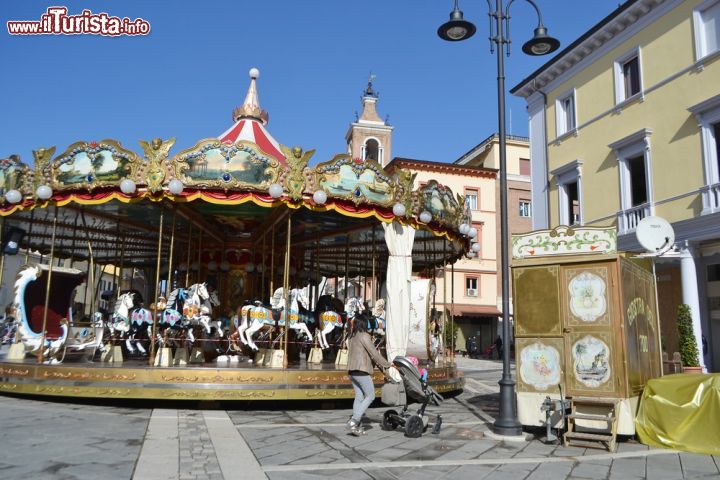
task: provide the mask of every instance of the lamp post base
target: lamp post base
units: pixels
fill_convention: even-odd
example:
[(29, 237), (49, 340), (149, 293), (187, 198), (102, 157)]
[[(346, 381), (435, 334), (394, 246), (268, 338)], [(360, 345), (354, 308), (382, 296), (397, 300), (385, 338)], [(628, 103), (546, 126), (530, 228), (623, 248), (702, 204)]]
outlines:
[(493, 425), (494, 434), (506, 436), (522, 436), (522, 426), (517, 419), (516, 408), (515, 381), (511, 378), (504, 377), (499, 381), (500, 389), (499, 415)]

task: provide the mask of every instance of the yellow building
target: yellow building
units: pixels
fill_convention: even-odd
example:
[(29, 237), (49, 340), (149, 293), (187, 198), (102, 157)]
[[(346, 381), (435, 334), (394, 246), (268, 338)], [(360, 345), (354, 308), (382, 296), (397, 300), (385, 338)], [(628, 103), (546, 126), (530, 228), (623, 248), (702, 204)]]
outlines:
[(685, 303), (691, 306), (698, 346), (702, 352), (704, 337), (709, 348), (701, 361), (714, 370), (720, 369), (720, 82), (720, 0), (628, 0), (510, 91), (527, 100), (530, 121), (533, 228), (547, 228), (561, 224), (616, 225), (620, 250), (642, 251), (634, 235), (637, 222), (649, 215), (661, 216), (673, 224), (676, 236), (675, 250), (656, 260), (663, 345), (669, 353), (678, 349), (674, 315), (678, 304)]

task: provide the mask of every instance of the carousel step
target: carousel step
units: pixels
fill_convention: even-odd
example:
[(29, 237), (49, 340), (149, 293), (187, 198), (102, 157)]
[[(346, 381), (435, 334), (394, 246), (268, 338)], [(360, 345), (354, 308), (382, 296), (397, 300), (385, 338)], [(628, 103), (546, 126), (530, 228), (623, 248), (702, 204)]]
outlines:
[(609, 447), (601, 443), (588, 441), (577, 440), (573, 440), (567, 443), (569, 444), (567, 445), (572, 446), (590, 448), (609, 449)]
[(611, 441), (615, 437), (611, 434), (600, 434), (588, 433), (572, 431), (573, 432), (566, 432), (565, 437), (569, 439), (591, 440), (598, 441)]
[(567, 415), (568, 420), (569, 419), (591, 420), (596, 421), (613, 422), (616, 416), (612, 415), (606, 416), (608, 415), (592, 414), (584, 414), (575, 413)]

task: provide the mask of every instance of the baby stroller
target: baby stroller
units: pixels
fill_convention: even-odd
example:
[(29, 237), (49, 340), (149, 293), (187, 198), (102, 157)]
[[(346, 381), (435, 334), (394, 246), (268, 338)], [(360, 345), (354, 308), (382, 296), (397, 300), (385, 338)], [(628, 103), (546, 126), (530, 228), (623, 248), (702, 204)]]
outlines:
[[(412, 362), (405, 357), (399, 356), (392, 361), (402, 378), (408, 400), (412, 399), (422, 404), (415, 414), (408, 411), (408, 406), (410, 402), (406, 400), (403, 410), (399, 413), (393, 409), (388, 410), (383, 414), (382, 429), (388, 431), (403, 427), (408, 438), (419, 438), (428, 426), (429, 417), (425, 415), (425, 410), (429, 403), (439, 406), (444, 399), (427, 384), (427, 373), (421, 374)], [(441, 431), (442, 417), (438, 414), (435, 421), (432, 433), (437, 434)]]

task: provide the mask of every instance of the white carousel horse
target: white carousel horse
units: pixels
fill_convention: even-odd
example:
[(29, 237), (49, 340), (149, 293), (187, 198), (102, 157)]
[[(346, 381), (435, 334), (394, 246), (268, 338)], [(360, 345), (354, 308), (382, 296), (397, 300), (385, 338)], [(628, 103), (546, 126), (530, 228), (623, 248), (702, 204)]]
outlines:
[[(278, 324), (280, 326), (285, 326), (286, 316), (289, 316), (288, 327), (296, 331), (298, 334), (302, 332), (309, 339), (313, 338), (305, 322), (300, 321), (300, 310), (298, 306), (301, 303), (306, 310), (309, 306), (309, 302), (302, 289), (290, 289), (289, 296), (290, 309), (284, 308), (284, 294), (282, 286), (276, 290), (271, 300), (272, 309), (277, 310), (281, 309)], [(244, 331), (247, 343), (253, 350), (259, 350), (253, 339), (253, 334), (258, 331), (264, 326), (275, 326), (272, 310), (260, 305), (256, 305), (250, 309), (250, 325)]]
[(53, 339), (45, 338), (43, 343), (43, 337), (42, 333), (36, 333), (30, 327), (24, 305), (24, 300), (25, 289), (28, 283), (37, 279), (41, 275), (41, 270), (39, 266), (27, 266), (20, 270), (15, 284), (14, 305), (15, 312), (19, 314), (19, 321), (17, 325), (17, 330), (21, 341), (24, 346), (25, 351), (35, 355), (39, 355), (41, 351), (44, 358), (51, 363), (58, 363), (56, 356), (65, 343), (68, 332), (68, 324), (67, 319), (61, 319), (59, 323), (61, 332), (60, 337)]
[(248, 301), (238, 309), (240, 310), (238, 312), (233, 318), (233, 322), (235, 326), (236, 330), (235, 334), (240, 340), (243, 345), (248, 345), (248, 342), (245, 337), (244, 333), (247, 329), (250, 323), (249, 320), (250, 314), (254, 306), (253, 304)]
[(144, 308), (136, 308), (137, 301), (135, 292), (130, 291), (121, 294), (115, 304), (115, 307), (110, 324), (110, 331), (112, 335), (116, 330), (120, 333), (121, 338), (126, 335), (125, 345), (129, 353), (134, 353), (138, 351), (142, 354), (146, 354), (147, 351), (136, 337), (138, 331), (145, 326), (148, 334), (149, 339), (152, 335), (152, 315), (150, 311)]
[(318, 304), (317, 315), (318, 319), (317, 340), (323, 350), (329, 348), (329, 344), (327, 340), (327, 334), (331, 333), (336, 328), (344, 329), (344, 323), (341, 311), (344, 307), (342, 303), (339, 299), (335, 299), (329, 295), (323, 295), (318, 300)]
[(372, 315), (375, 319), (376, 325), (375, 329), (375, 333), (384, 336), (385, 334), (384, 326), (385, 320), (385, 299), (378, 299), (372, 311)]
[[(202, 325), (208, 335), (211, 333), (212, 307), (221, 305), (216, 292), (209, 292), (206, 283), (199, 283), (193, 285), (187, 289), (185, 302), (183, 306), (183, 315), (191, 325)], [(217, 321), (215, 325), (220, 338), (223, 334), (221, 322)]]

